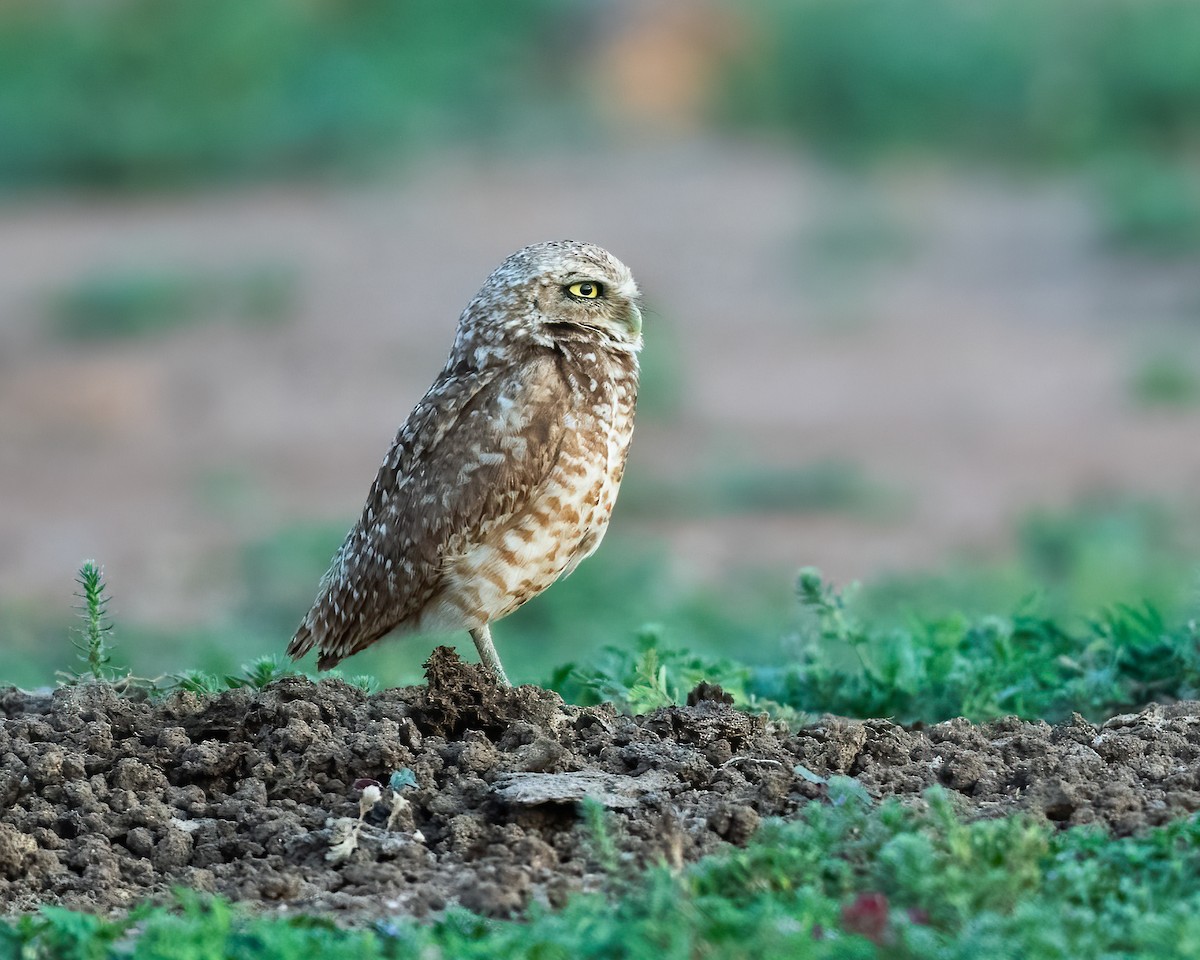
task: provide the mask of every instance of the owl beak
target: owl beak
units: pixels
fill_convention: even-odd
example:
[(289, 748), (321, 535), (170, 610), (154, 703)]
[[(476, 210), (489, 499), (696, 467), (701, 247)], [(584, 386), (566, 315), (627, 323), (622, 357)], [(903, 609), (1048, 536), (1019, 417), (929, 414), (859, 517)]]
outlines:
[(634, 302), (630, 302), (629, 306), (629, 310), (625, 317), (627, 324), (634, 335), (637, 336), (641, 334), (643, 326), (643, 321), (642, 314), (638, 305)]

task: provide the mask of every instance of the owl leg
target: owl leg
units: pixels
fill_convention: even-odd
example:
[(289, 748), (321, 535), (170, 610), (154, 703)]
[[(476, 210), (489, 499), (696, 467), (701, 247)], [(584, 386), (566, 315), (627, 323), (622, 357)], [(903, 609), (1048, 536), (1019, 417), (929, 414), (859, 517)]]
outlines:
[(491, 638), (489, 626), (486, 624), (469, 632), (477, 648), (482, 663), (494, 676), (499, 684), (503, 686), (512, 686), (504, 670)]

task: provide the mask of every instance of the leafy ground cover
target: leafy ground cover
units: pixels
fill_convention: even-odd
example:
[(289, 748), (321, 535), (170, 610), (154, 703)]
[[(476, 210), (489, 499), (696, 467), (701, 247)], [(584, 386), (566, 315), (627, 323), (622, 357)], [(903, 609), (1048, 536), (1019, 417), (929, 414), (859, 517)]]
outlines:
[(783, 663), (756, 667), (663, 647), (655, 630), (644, 631), (636, 649), (610, 647), (591, 662), (556, 671), (549, 684), (573, 702), (594, 703), (612, 700), (636, 712), (677, 702), (696, 681), (716, 678), (744, 704), (772, 709), (829, 713), (858, 717), (887, 716), (905, 723), (934, 722), (960, 716), (979, 721), (1008, 715), (1063, 721), (1076, 712), (1096, 720), (1156, 699), (1193, 699), (1200, 690), (1200, 628), (1194, 620), (1170, 627), (1154, 606), (1119, 606), (1100, 612), (1073, 628), (1050, 616), (1029, 612), (974, 617), (957, 613), (895, 625), (864, 620), (852, 613), (843, 594), (822, 580), (818, 571), (806, 570), (798, 577), (797, 590), (806, 618)]

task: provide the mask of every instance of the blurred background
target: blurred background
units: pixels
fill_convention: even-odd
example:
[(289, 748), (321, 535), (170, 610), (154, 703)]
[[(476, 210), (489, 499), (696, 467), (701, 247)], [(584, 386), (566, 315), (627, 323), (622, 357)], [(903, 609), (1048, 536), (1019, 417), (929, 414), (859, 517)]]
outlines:
[[(286, 645), (398, 426), (442, 365), (459, 312), (495, 264), (524, 243), (566, 237), (600, 242), (632, 267), (648, 300), (642, 407), (625, 485), (605, 547), (576, 573), (495, 630), (514, 679), (531, 681), (656, 622), (670, 642), (762, 663), (779, 657), (796, 619), (795, 571), (814, 564), (837, 582), (864, 581), (860, 602), (887, 618), (924, 608), (1005, 609), (1026, 601), (1080, 616), (1109, 603), (1150, 599), (1173, 618), (1196, 614), (1200, 535), (1200, 6), (1181, 0), (740, 0), (455, 0), (11, 0), (0, 5), (0, 681), (41, 685), (72, 663), (73, 575), (87, 557), (105, 565), (119, 661), (144, 676), (193, 667), (223, 671)], [(380, 644), (345, 667), (392, 683), (414, 679), (433, 642)]]

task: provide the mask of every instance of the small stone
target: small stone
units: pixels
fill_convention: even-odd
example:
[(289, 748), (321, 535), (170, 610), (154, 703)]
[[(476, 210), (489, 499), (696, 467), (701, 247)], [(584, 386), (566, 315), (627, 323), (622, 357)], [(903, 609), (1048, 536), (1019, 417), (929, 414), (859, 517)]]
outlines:
[(30, 836), (5, 823), (0, 823), (0, 875), (14, 881), (21, 876), (29, 860), (38, 848), (35, 840)]

